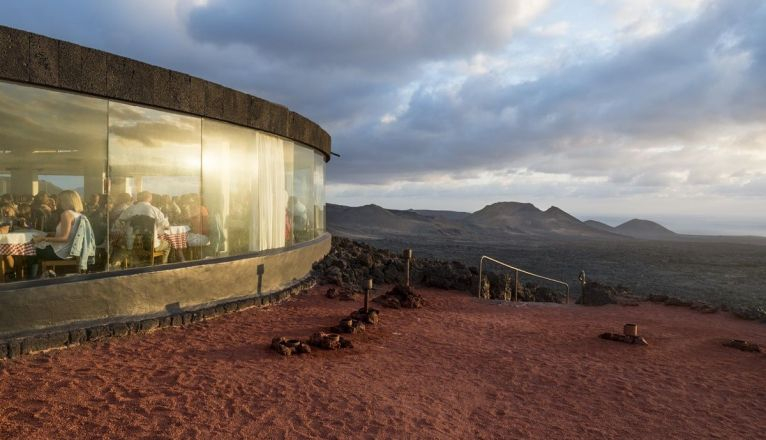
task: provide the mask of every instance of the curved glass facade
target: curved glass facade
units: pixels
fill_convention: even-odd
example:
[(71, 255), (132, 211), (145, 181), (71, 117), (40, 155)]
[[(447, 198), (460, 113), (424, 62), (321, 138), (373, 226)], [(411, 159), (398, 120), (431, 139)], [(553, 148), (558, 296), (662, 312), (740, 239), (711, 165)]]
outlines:
[[(62, 213), (69, 204), (65, 190), (75, 191), (82, 200), (83, 212), (92, 228), (96, 253), (86, 270), (94, 272), (244, 254), (284, 247), (312, 239), (325, 232), (324, 155), (309, 147), (265, 132), (204, 118), (93, 97), (0, 81), (0, 256), (4, 283), (49, 275), (40, 269), (46, 265), (45, 236), (61, 236)], [(75, 264), (54, 266), (56, 276), (79, 271)]]

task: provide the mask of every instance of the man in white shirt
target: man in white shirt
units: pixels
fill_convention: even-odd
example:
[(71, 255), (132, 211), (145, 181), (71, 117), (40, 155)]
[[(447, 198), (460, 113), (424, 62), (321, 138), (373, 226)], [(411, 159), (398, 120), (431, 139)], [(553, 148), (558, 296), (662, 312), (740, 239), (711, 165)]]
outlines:
[(169, 242), (159, 237), (159, 233), (165, 230), (170, 226), (168, 220), (160, 209), (151, 205), (152, 195), (149, 191), (143, 191), (137, 194), (137, 202), (123, 211), (120, 215), (118, 220), (128, 224), (131, 217), (142, 215), (150, 217), (155, 220), (154, 235), (153, 239), (154, 249), (163, 253), (162, 258), (162, 264), (167, 263), (171, 247)]

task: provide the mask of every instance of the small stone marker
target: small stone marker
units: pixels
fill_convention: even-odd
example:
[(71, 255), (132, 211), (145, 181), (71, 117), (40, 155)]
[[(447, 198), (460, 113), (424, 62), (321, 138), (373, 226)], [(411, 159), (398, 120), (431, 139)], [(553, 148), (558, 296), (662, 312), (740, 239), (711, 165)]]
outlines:
[(734, 339), (726, 342), (722, 345), (729, 347), (736, 348), (743, 351), (752, 352), (762, 352), (760, 346), (751, 342), (743, 340)]

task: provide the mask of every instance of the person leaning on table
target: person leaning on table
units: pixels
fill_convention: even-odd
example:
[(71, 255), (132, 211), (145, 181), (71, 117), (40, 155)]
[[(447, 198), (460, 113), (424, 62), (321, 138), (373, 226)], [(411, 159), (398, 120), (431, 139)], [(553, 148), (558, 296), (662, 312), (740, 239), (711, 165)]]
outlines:
[(58, 199), (59, 207), (62, 211), (53, 236), (39, 236), (32, 239), (33, 243), (46, 243), (46, 247), (36, 249), (36, 255), (30, 266), (30, 273), (33, 277), (37, 276), (39, 264), (44, 260), (61, 260), (73, 257), (80, 257), (80, 270), (84, 271), (95, 253), (95, 241), (90, 223), (86, 217), (82, 215), (83, 205), (78, 193), (70, 190), (60, 192)]

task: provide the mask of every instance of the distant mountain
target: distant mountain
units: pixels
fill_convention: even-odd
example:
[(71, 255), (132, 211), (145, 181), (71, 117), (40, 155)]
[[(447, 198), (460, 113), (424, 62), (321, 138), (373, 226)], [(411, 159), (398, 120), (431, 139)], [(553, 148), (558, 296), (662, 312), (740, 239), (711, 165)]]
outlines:
[(555, 206), (543, 211), (529, 203), (509, 202), (499, 202), (487, 206), (473, 213), (435, 210), (390, 210), (373, 204), (356, 207), (327, 204), (327, 225), (331, 233), (349, 237), (374, 239), (379, 238), (416, 236), (435, 239), (488, 240), (502, 240), (515, 237), (536, 238), (567, 238), (613, 240), (630, 240), (634, 239), (697, 242), (752, 244), (766, 245), (766, 237), (704, 236), (678, 234), (651, 220), (633, 219), (615, 227), (593, 220), (583, 222)]
[(440, 210), (411, 210), (421, 215), (428, 218), (444, 220), (460, 222), (472, 214), (471, 213), (465, 212), (454, 211)]
[(376, 238), (393, 235), (427, 235), (450, 236), (459, 235), (463, 232), (459, 225), (424, 216), (413, 210), (402, 211), (396, 210), (389, 210), (373, 204), (359, 207), (350, 207), (341, 205), (327, 204), (326, 209), (327, 224), (331, 232), (346, 236), (357, 237)]
[(582, 223), (594, 229), (601, 230), (601, 231), (613, 233), (617, 233), (614, 227), (611, 226), (601, 222), (593, 220), (588, 220)]
[(530, 203), (506, 202), (499, 202), (485, 207), (467, 217), (463, 222), (466, 225), (513, 234), (531, 235), (586, 236), (604, 236), (608, 234), (592, 228), (559, 208), (552, 206), (547, 211), (542, 211)]
[(639, 239), (658, 240), (671, 240), (679, 238), (683, 236), (674, 232), (655, 222), (647, 220), (637, 219), (633, 219), (615, 227), (613, 227), (604, 223), (593, 220), (588, 220), (583, 223), (591, 228), (601, 231)]
[(660, 239), (674, 239), (679, 235), (657, 223), (649, 220), (637, 219), (633, 219), (614, 228), (614, 231), (619, 234), (642, 239), (651, 239), (655, 240)]

